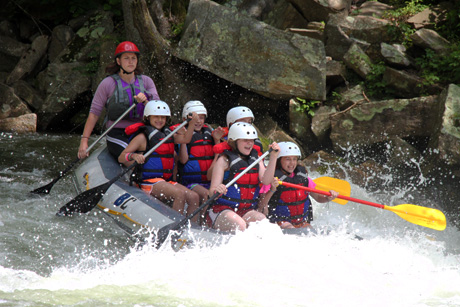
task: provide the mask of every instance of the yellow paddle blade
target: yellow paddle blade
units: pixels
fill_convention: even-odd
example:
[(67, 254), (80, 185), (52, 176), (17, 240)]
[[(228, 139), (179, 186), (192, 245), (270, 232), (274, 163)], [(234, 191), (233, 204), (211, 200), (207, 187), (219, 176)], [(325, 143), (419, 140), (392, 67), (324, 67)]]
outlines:
[[(316, 184), (316, 189), (328, 192), (331, 190), (337, 191), (340, 195), (349, 196), (350, 196), (351, 192), (351, 187), (349, 183), (347, 181), (335, 178), (329, 177), (320, 177), (313, 180)], [(348, 202), (348, 200), (337, 198), (331, 201), (344, 205)]]
[(437, 230), (442, 231), (446, 228), (446, 219), (444, 214), (439, 210), (433, 208), (429, 208), (415, 205), (411, 204), (403, 204), (392, 207), (384, 205), (383, 209), (387, 210), (392, 211), (398, 215), (402, 218), (414, 224)]

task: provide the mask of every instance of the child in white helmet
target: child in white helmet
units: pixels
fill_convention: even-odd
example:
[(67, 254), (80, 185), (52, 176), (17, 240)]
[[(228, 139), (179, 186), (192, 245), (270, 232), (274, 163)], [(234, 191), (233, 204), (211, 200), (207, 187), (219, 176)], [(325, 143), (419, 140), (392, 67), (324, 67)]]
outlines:
[(215, 130), (205, 123), (207, 115), (207, 111), (204, 105), (200, 101), (194, 100), (186, 103), (183, 108), (182, 117), (184, 121), (194, 113), (198, 114), (198, 121), (193, 125), (190, 124), (185, 128), (193, 130), (193, 134), (190, 143), (179, 145), (178, 181), (185, 186), (199, 195), (201, 204), (208, 199), (208, 192), (210, 181), (207, 177), (207, 172), (214, 159), (213, 145), (220, 143), (220, 139), (224, 134), (224, 130), (220, 127)]
[[(229, 129), (234, 123), (241, 122), (248, 123), (252, 125), (255, 118), (253, 112), (247, 107), (243, 106), (239, 106), (231, 109), (227, 112), (226, 120), (227, 126), (227, 134)], [(226, 142), (222, 142), (214, 147), (214, 151), (217, 155), (221, 153), (225, 150), (227, 150), (230, 148)], [(253, 141), (255, 142), (254, 147), (258, 152), (259, 155), (262, 155), (263, 147), (261, 142), (258, 138)]]
[[(184, 186), (173, 181), (173, 173), (175, 161), (175, 155), (174, 144), (185, 144), (191, 141), (193, 130), (180, 130), (160, 146), (148, 157), (142, 155), (164, 138), (171, 133), (171, 129), (165, 126), (167, 122), (170, 118), (171, 114), (169, 107), (165, 102), (158, 100), (148, 101), (144, 111), (144, 121), (145, 125), (139, 128), (140, 133), (137, 134), (119, 156), (118, 161), (128, 166), (136, 161), (139, 165), (139, 170), (142, 176), (138, 181), (143, 191), (163, 201), (168, 202), (172, 201), (172, 208), (183, 214), (186, 202), (188, 204), (187, 211), (187, 215), (195, 211), (199, 204), (199, 198), (198, 194), (188, 189)], [(198, 121), (198, 115), (193, 113), (192, 118), (189, 124), (194, 126)], [(194, 217), (191, 221), (196, 222), (198, 217)]]
[[(236, 123), (230, 127), (228, 135), (228, 143), (232, 150), (225, 150), (218, 158), (214, 166), (211, 182), (210, 195), (217, 193), (221, 195), (207, 212), (206, 219), (208, 226), (224, 231), (244, 231), (247, 227), (249, 223), (259, 221), (265, 219), (265, 215), (257, 211), (260, 183), (270, 184), (274, 177), (274, 173), (279, 147), (276, 142), (269, 146), (274, 149), (270, 154), (270, 161), (266, 168), (262, 160), (227, 189), (225, 184), (234, 179), (240, 172), (248, 167), (258, 158), (258, 154), (254, 147), (254, 140), (258, 137), (257, 132), (251, 124), (245, 123)], [(226, 171), (230, 172), (228, 178), (223, 178)]]
[(313, 197), (318, 203), (324, 203), (333, 200), (338, 196), (338, 192), (331, 190), (331, 196), (314, 193), (309, 193), (305, 190), (286, 187), (282, 185), (280, 186), (278, 180), (312, 188), (317, 185), (309, 178), (305, 167), (298, 165), (298, 160), (302, 156), (299, 148), (294, 142), (279, 142), (280, 151), (276, 165), (275, 176), (276, 177), (270, 186), (263, 186), (260, 193), (264, 193), (261, 198), (260, 207), (263, 213), (268, 217), (271, 222), (276, 223), (282, 228), (294, 228), (309, 227), (313, 217), (312, 208), (309, 196)]

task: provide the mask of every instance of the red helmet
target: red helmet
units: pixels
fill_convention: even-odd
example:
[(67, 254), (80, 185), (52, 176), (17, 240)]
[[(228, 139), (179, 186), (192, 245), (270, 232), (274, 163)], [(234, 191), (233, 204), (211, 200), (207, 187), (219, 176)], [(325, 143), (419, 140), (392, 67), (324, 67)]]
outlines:
[(140, 54), (139, 50), (135, 44), (129, 41), (123, 41), (125, 42), (121, 42), (117, 47), (115, 51), (115, 57), (117, 57), (124, 53), (129, 52), (134, 53), (138, 55)]

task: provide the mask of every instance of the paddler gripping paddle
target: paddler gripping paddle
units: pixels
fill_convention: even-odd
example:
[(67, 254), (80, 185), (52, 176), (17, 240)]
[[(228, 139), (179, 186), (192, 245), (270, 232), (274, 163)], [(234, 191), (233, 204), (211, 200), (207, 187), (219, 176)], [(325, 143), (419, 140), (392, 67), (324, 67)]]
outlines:
[[(30, 192), (30, 193), (37, 194), (49, 194), (49, 193), (51, 189), (58, 180), (65, 176), (67, 172), (71, 170), (71, 169), (82, 159), (78, 158), (72, 162), (66, 169), (60, 172), (58, 176), (49, 183), (46, 185), (38, 188)], [(137, 104), (138, 103), (133, 103), (108, 129), (95, 141), (86, 149), (86, 153), (88, 153), (103, 137), (107, 135), (107, 133), (111, 131), (113, 127), (129, 113)]]
[[(345, 200), (345, 204), (350, 201), (394, 212), (395, 213), (402, 218), (414, 224), (433, 229), (441, 231), (446, 228), (446, 219), (444, 214), (439, 210), (432, 208), (423, 207), (411, 204), (405, 204), (394, 206), (388, 206), (354, 198), (342, 195), (339, 195), (338, 198)], [(288, 187), (292, 187), (298, 189), (302, 189), (311, 192), (331, 196), (330, 192), (320, 190), (306, 187), (290, 183), (279, 181), (280, 184)]]
[[(60, 208), (56, 215), (61, 216), (65, 216), (70, 215), (75, 212), (86, 213), (93, 209), (102, 198), (111, 185), (121, 178), (139, 163), (135, 162), (128, 167), (119, 175), (115, 177), (108, 182), (88, 190), (80, 194)], [(191, 120), (191, 117), (181, 124), (174, 129), (171, 133), (166, 136), (146, 153), (143, 155), (146, 157), (153, 153), (156, 149), (183, 127)]]
[[(203, 209), (213, 202), (216, 198), (221, 195), (218, 193), (214, 193), (211, 197), (198, 208), (188, 216), (177, 222), (169, 224), (160, 228), (157, 234), (155, 245), (158, 249), (167, 238), (170, 231), (178, 231), (187, 224), (187, 222), (200, 212)], [(245, 174), (266, 157), (273, 149), (271, 148), (263, 154), (234, 178), (226, 184), (226, 188), (228, 188), (232, 185), (241, 177)]]

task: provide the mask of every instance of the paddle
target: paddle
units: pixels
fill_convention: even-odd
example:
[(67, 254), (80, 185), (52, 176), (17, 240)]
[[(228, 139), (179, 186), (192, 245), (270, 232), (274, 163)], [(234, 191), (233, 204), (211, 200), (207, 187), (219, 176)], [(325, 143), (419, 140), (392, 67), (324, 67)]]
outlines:
[[(441, 231), (446, 228), (446, 219), (444, 214), (439, 210), (432, 208), (423, 207), (411, 204), (405, 204), (394, 206), (388, 206), (354, 198), (342, 195), (339, 195), (338, 198), (351, 201), (378, 208), (391, 211), (395, 213), (402, 218), (414, 224)], [(279, 181), (280, 184), (289, 187), (293, 187), (298, 189), (302, 189), (307, 191), (330, 196), (330, 192), (315, 189), (302, 186), (281, 181)]]
[[(73, 168), (73, 167), (82, 159), (78, 158), (72, 162), (65, 170), (60, 172), (58, 176), (49, 183), (46, 185), (38, 188), (32, 191), (30, 191), (30, 193), (39, 194), (49, 194), (49, 193), (51, 189), (58, 180), (65, 176), (65, 174)], [(133, 103), (109, 128), (95, 141), (86, 149), (86, 153), (88, 153), (103, 137), (107, 135), (107, 133), (111, 131), (113, 127), (129, 113), (136, 105), (136, 103)]]
[[(167, 238), (170, 231), (177, 231), (181, 229), (186, 223), (203, 209), (213, 202), (216, 198), (220, 196), (220, 193), (215, 193), (205, 202), (198, 208), (188, 216), (177, 222), (169, 224), (159, 229), (156, 239), (157, 239), (155, 243), (157, 250)], [(271, 148), (267, 151), (256, 160), (240, 173), (232, 180), (226, 184), (226, 188), (230, 187), (233, 184), (242, 176), (267, 156), (272, 150)]]
[[(121, 178), (139, 163), (135, 162), (128, 167), (119, 175), (107, 182), (98, 186), (88, 190), (78, 195), (73, 199), (60, 208), (56, 215), (61, 216), (65, 216), (70, 215), (74, 212), (86, 213), (93, 209), (101, 199), (111, 185)], [(191, 119), (191, 117), (177, 127), (169, 134), (159, 142), (144, 155), (146, 157), (152, 153), (167, 140), (175, 134), (179, 130), (187, 124)]]
[[(329, 177), (320, 177), (313, 180), (316, 185), (316, 189), (328, 192), (331, 190), (337, 191), (340, 195), (350, 196), (351, 191), (351, 187), (349, 183), (347, 181), (335, 178)], [(343, 199), (337, 198), (331, 201), (344, 205), (349, 201)]]

